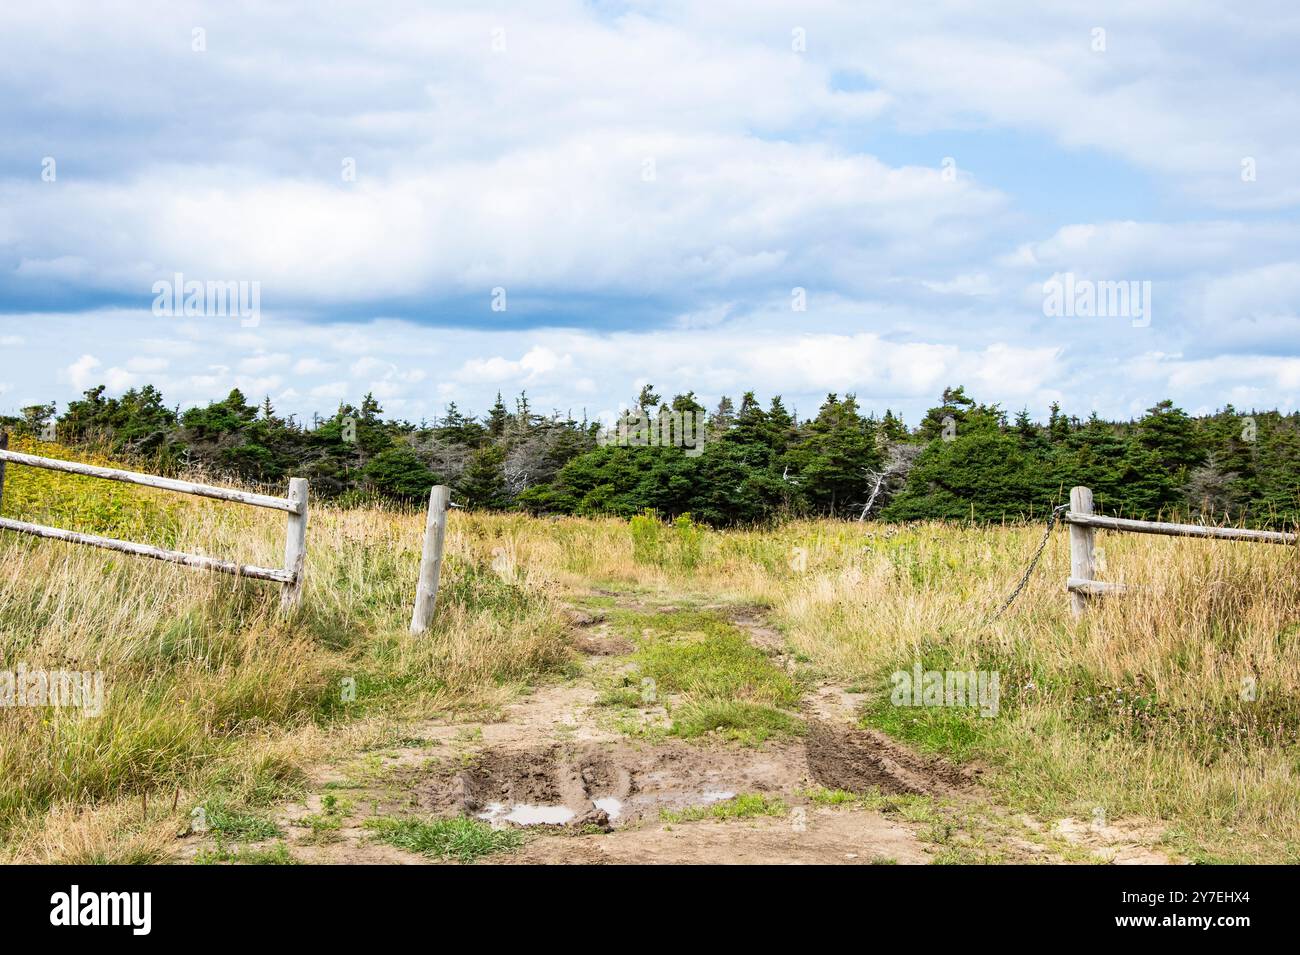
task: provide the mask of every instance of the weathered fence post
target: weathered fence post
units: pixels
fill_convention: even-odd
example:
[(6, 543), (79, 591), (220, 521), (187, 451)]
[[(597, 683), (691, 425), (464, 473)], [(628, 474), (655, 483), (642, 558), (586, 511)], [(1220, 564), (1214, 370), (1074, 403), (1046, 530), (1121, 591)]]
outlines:
[[(5, 467), (5, 461), (0, 458), (0, 511), (2, 511), (3, 491), (4, 487)], [(8, 450), (9, 436), (8, 432), (0, 432), (0, 451)]]
[[(1093, 527), (1070, 523), (1069, 530), (1071, 566), (1070, 577), (1082, 581), (1093, 581), (1094, 565), (1093, 549), (1095, 532)], [(1093, 511), (1093, 495), (1088, 487), (1077, 486), (1072, 488), (1070, 498), (1070, 513), (1075, 514), (1091, 515)], [(1075, 588), (1071, 593), (1072, 611), (1075, 617), (1081, 616), (1087, 605), (1088, 595)]]
[(411, 635), (419, 635), (426, 631), (433, 616), (436, 605), (450, 496), (449, 486), (438, 485), (431, 489), (416, 596), (410, 628)]
[(288, 513), (285, 550), (285, 570), (293, 576), (282, 585), (281, 610), (291, 610), (300, 605), (305, 575), (306, 537), (308, 517), (308, 481), (304, 478), (290, 478), (288, 499), (296, 508)]

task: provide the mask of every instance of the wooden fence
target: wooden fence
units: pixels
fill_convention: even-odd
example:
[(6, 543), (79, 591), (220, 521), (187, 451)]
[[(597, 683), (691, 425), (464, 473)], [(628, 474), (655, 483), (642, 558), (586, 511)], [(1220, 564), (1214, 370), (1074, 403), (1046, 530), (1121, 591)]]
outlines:
[(191, 495), (287, 512), (287, 529), (283, 568), (267, 568), (233, 562), (0, 517), (0, 530), (9, 530), (45, 538), (86, 545), (232, 575), (276, 582), (282, 585), (282, 608), (290, 609), (300, 604), (304, 578), (308, 513), (308, 481), (302, 478), (290, 478), (287, 499), (163, 477), (7, 451), (8, 435), (0, 435), (0, 502), (3, 498), (4, 471), (6, 462), (102, 479), (134, 484)]
[(450, 487), (443, 485), (431, 488), (416, 596), (410, 627), (410, 634), (419, 635), (427, 631), (435, 610), (446, 531), (448, 509), (453, 506), (450, 501)]
[(1088, 598), (1125, 593), (1129, 588), (1124, 585), (1095, 579), (1094, 540), (1096, 529), (1160, 535), (1291, 545), (1297, 544), (1297, 534), (1293, 533), (1146, 521), (1102, 516), (1093, 513), (1093, 495), (1088, 487), (1074, 487), (1071, 492), (1070, 507), (1063, 519), (1069, 526), (1071, 567), (1066, 589), (1071, 593), (1072, 611), (1077, 617), (1085, 610)]

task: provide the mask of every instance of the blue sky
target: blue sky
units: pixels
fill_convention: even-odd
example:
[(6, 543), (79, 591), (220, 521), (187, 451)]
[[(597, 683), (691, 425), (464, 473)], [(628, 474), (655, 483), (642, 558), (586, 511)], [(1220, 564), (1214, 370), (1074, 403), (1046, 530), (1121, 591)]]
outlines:
[[(1288, 4), (1170, 3), (845, 3), (535, 3), (512, 4), (156, 3), (8, 5), (0, 23), (0, 413), (104, 384), (113, 392), (152, 382), (176, 405), (203, 403), (236, 388), (304, 416), (374, 391), (390, 414), (417, 420), (439, 414), (448, 401), (483, 412), (496, 394), (527, 390), (536, 408), (608, 416), (648, 381), (666, 394), (691, 389), (710, 402), (752, 388), (811, 414), (827, 392), (855, 392), (866, 407), (917, 418), (947, 384), (1041, 417), (1053, 400), (1075, 413), (1130, 417), (1165, 396), (1196, 412), (1232, 405), (1295, 409), (1300, 374), (1300, 11)], [(261, 305), (255, 327), (226, 315), (155, 315), (154, 283), (179, 273), (188, 280), (257, 283)], [(1149, 322), (1124, 314), (1046, 316), (1043, 283), (1068, 273), (1081, 283), (1150, 283)]]

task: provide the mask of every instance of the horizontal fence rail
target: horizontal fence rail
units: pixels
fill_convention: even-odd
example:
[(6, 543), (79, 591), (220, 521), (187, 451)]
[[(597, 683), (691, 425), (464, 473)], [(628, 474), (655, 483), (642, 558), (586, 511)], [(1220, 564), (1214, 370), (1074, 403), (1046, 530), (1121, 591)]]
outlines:
[(9, 530), (49, 539), (92, 546), (207, 570), (212, 570), (238, 576), (284, 583), (289, 583), (294, 577), (287, 570), (264, 568), (252, 565), (247, 565), (140, 544), (4, 518), (0, 518), (0, 529)]
[(1067, 580), (1067, 590), (1073, 594), (1081, 594), (1087, 596), (1103, 596), (1123, 594), (1133, 589), (1126, 584), (1079, 578), (1071, 576)]
[(1297, 534), (1249, 529), (1145, 521), (1067, 512), (1064, 519), (1067, 523), (1104, 529), (1169, 536), (1203, 538), (1294, 545), (1297, 541)]
[(284, 568), (268, 568), (160, 548), (148, 545), (0, 517), (0, 529), (164, 561), (203, 570), (280, 583), (282, 587), (282, 608), (291, 609), (300, 603), (304, 576), (308, 506), (308, 481), (302, 478), (290, 478), (289, 496), (282, 498), (140, 473), (8, 451), (8, 435), (0, 436), (0, 498), (2, 502), (6, 462), (95, 478), (128, 483), (196, 496), (282, 511), (288, 514)]
[(134, 472), (7, 451), (0, 451), (0, 460), (62, 472), (133, 484), (197, 496), (280, 510), (292, 513), (295, 509), (294, 503), (288, 499)]
[(1088, 487), (1076, 487), (1071, 490), (1070, 508), (1061, 519), (1070, 527), (1070, 544), (1071, 566), (1066, 588), (1071, 595), (1072, 609), (1076, 617), (1086, 609), (1088, 598), (1123, 594), (1136, 589), (1125, 584), (1095, 580), (1094, 538), (1096, 529), (1177, 537), (1291, 545), (1295, 545), (1300, 538), (1296, 533), (1136, 520), (1103, 516), (1093, 513), (1093, 495)]

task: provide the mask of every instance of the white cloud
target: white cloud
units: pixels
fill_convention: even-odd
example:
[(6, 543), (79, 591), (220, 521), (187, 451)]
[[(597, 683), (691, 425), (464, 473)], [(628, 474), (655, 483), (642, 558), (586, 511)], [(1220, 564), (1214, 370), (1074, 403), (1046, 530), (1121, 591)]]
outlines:
[(354, 362), (349, 369), (352, 378), (360, 378), (372, 375), (392, 373), (396, 370), (394, 365), (371, 356), (365, 356)]
[[(1300, 184), (1280, 171), (1300, 165), (1300, 101), (1294, 94), (1294, 50), (1300, 38), (1300, 18), (1281, 4), (1264, 16), (1244, 19), (1231, 6), (1209, 2), (1134, 4), (1101, 0), (999, 10), (952, 1), (923, 6), (888, 4), (875, 8), (859, 30), (843, 19), (849, 9), (830, 4), (805, 17), (827, 56), (853, 65), (891, 95), (891, 115), (921, 131), (987, 125), (1048, 134), (1066, 147), (1092, 147), (1140, 165), (1190, 195), (1228, 207), (1277, 208), (1300, 202)], [(759, 14), (745, 17), (747, 32), (774, 29), (782, 13), (764, 6)], [(1242, 182), (1242, 158), (1256, 157), (1260, 171), (1255, 182)], [(1105, 51), (1093, 50), (1093, 28), (1105, 24)]]
[[(857, 394), (864, 408), (879, 412), (888, 406), (914, 420), (950, 385), (965, 384), (978, 399), (1042, 415), (1052, 400), (1061, 400), (1074, 413), (1128, 414), (1168, 395), (1190, 406), (1220, 406), (1247, 389), (1266, 389), (1258, 404), (1295, 404), (1300, 357), (1259, 354), (1201, 356), (1174, 349), (1151, 350), (1150, 329), (1134, 330), (1124, 323), (1108, 336), (1099, 336), (1096, 327), (1046, 326), (1043, 341), (992, 340), (991, 327), (975, 327), (963, 342), (927, 336), (924, 323), (912, 322), (914, 332), (907, 341), (868, 331), (835, 332), (859, 306), (837, 302), (823, 327), (792, 327), (787, 313), (741, 313), (718, 326), (605, 333), (578, 330), (464, 331), (449, 339), (444, 330), (398, 321), (322, 326), (284, 321), (258, 330), (268, 355), (295, 349), (302, 359), (329, 353), (337, 339), (369, 333), (380, 373), (359, 379), (330, 378), (328, 370), (286, 379), (278, 375), (250, 375), (238, 369), (244, 346), (209, 327), (195, 356), (173, 358), (166, 370), (145, 375), (129, 373), (132, 324), (145, 328), (153, 316), (119, 317), (119, 334), (95, 354), (78, 354), (76, 328), (87, 322), (74, 316), (52, 320), (47, 340), (60, 343), (65, 377), (77, 391), (104, 382), (112, 393), (147, 382), (159, 386), (169, 403), (203, 404), (239, 387), (252, 401), (270, 393), (280, 414), (331, 413), (340, 401), (356, 402), (371, 390), (390, 412), (416, 420), (441, 414), (446, 401), (455, 400), (464, 410), (485, 413), (499, 389), (508, 397), (526, 387), (536, 409), (594, 413), (633, 398), (639, 383), (652, 383), (667, 396), (692, 389), (706, 405), (753, 388), (765, 399), (778, 392), (803, 415), (813, 414), (828, 392)], [(421, 381), (422, 367), (406, 367), (411, 355), (436, 351), (452, 377), (434, 374)]]
[(302, 358), (295, 362), (292, 368), (293, 375), (306, 376), (315, 375), (330, 371), (333, 367), (330, 363), (314, 358)]
[(308, 392), (311, 399), (340, 401), (350, 397), (355, 398), (360, 397), (351, 393), (351, 389), (348, 382), (342, 381), (333, 381), (311, 387)]
[[(236, 386), (308, 413), (369, 387), (404, 414), (436, 413), (448, 397), (482, 409), (496, 391), (527, 387), (540, 403), (617, 402), (637, 379), (714, 394), (751, 387), (794, 396), (805, 410), (833, 389), (916, 410), (948, 384), (968, 383), (980, 398), (1040, 406), (1055, 395), (1113, 410), (1148, 404), (1165, 388), (1211, 406), (1232, 394), (1294, 387), (1288, 364), (1300, 338), (1300, 228), (1283, 217), (1300, 199), (1300, 101), (1294, 57), (1300, 18), (1282, 4), (1253, 21), (1220, 4), (1081, 2), (989, 8), (952, 0), (928, 5), (748, 2), (602, 5), (569, 0), (511, 3), (489, 11), (430, 10), (414, 0), (391, 0), (384, 14), (329, 0), (309, 5), (203, 7), (211, 49), (199, 59), (187, 42), (199, 8), (181, 3), (162, 10), (71, 2), (60, 18), (18, 3), (0, 11), (0, 122), (19, 133), (0, 144), (0, 169), (26, 170), (45, 147), (25, 134), (32, 102), (63, 129), (58, 182), (12, 171), (0, 179), (0, 299), (30, 303), (150, 301), (153, 279), (171, 275), (261, 282), (262, 325), (243, 329), (236, 319), (161, 319), (116, 307), (0, 317), (6, 374), (21, 398), (40, 393), (55, 368), (70, 392), (102, 382), (118, 389), (150, 381), (176, 402), (208, 401)], [(1152, 327), (1044, 321), (1041, 281), (1064, 270), (1095, 278), (1154, 281)], [(1141, 210), (1087, 222), (1086, 194), (1041, 198), (1061, 170), (1076, 164), (1109, 211), (1140, 186), (1166, 221), (1140, 221)], [(489, 311), (490, 289), (508, 287), (510, 312)], [(416, 315), (451, 327), (438, 330), (373, 315)], [(791, 287), (807, 289), (808, 311), (791, 311)], [(492, 53), (491, 28), (506, 26), (507, 51)], [(1106, 51), (1091, 49), (1093, 26), (1107, 25)], [(356, 159), (356, 182), (341, 179), (342, 157)], [(1255, 182), (1241, 180), (1244, 156), (1258, 161)], [(951, 153), (960, 175), (948, 182), (939, 163)], [(806, 31), (807, 50), (791, 49), (793, 27)]]
[(1071, 270), (1078, 273), (1145, 278), (1203, 270), (1220, 270), (1234, 263), (1257, 265), (1260, 256), (1274, 249), (1300, 253), (1300, 229), (1293, 224), (1253, 223), (1222, 221), (1175, 223), (1123, 221), (1119, 222), (1077, 223), (1061, 227), (1045, 240), (1026, 244), (1008, 265), (1024, 263), (1043, 273)]
[(127, 371), (142, 374), (155, 374), (165, 371), (170, 363), (168, 359), (157, 357), (137, 356), (128, 359), (125, 365)]
[(241, 359), (238, 366), (241, 372), (247, 374), (259, 374), (271, 370), (284, 367), (291, 360), (289, 355), (280, 353), (274, 354), (260, 353)]
[[(589, 132), (575, 139), (544, 146), (523, 146), (493, 161), (397, 170), (346, 191), (326, 182), (251, 179), (205, 169), (155, 168), (107, 192), (98, 183), (70, 183), (53, 193), (37, 184), (0, 183), (0, 195), (21, 235), (14, 243), (29, 257), (55, 249), (78, 248), (81, 267), (60, 277), (72, 285), (117, 291), (150, 302), (152, 282), (177, 270), (190, 278), (260, 282), (263, 310), (290, 303), (363, 302), (406, 296), (480, 295), (486, 319), (491, 288), (502, 285), (517, 296), (523, 290), (561, 287), (576, 293), (658, 294), (674, 286), (679, 294), (790, 275), (855, 288), (870, 287), (894, 271), (916, 269), (949, 255), (972, 234), (985, 233), (1005, 208), (1005, 196), (971, 181), (943, 182), (938, 169), (888, 166), (869, 156), (844, 154), (825, 145), (766, 142), (749, 137)], [(655, 182), (642, 182), (639, 169), (647, 152), (663, 155)], [(853, 267), (840, 269), (827, 247), (838, 250)], [(237, 327), (237, 318), (207, 320)]]
[(516, 381), (526, 385), (541, 381), (554, 381), (556, 373), (563, 373), (567, 376), (574, 364), (571, 356), (567, 354), (561, 355), (548, 347), (534, 346), (518, 360), (514, 361), (498, 356), (487, 359), (472, 359), (464, 363), (455, 376), (459, 381), (486, 383), (496, 383)]
[(98, 358), (89, 354), (84, 354), (65, 368), (64, 374), (76, 390), (84, 390), (90, 387), (97, 376), (97, 370), (102, 364)]

